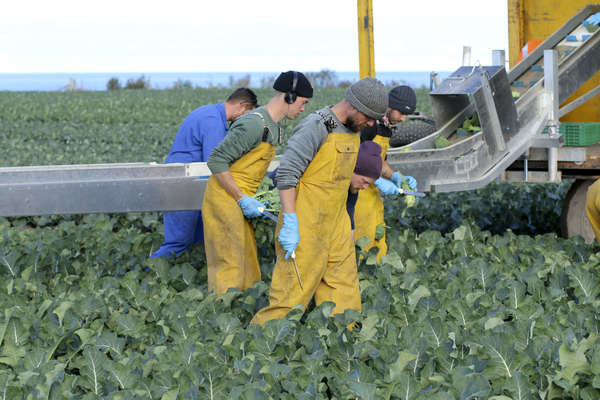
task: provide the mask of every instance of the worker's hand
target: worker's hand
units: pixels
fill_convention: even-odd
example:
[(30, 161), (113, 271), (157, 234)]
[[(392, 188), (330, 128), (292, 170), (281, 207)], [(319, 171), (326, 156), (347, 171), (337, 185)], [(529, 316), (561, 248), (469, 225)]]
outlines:
[(381, 121), (387, 128), (391, 128), (392, 126), (392, 125), (389, 120), (387, 116), (388, 115), (384, 115), (381, 120)]
[(250, 218), (255, 218), (259, 217), (263, 215), (259, 208), (265, 209), (267, 207), (263, 203), (251, 197), (245, 195), (238, 201), (238, 205), (239, 205), (245, 217)]
[(296, 249), (299, 243), (300, 238), (298, 221), (296, 213), (283, 213), (283, 224), (281, 229), (279, 233), (278, 239), (280, 244), (286, 252), (285, 259), (288, 259)]
[(417, 181), (414, 177), (410, 176), (406, 176), (401, 174), (397, 171), (392, 174), (391, 179), (398, 187), (402, 187), (401, 186), (404, 180), (405, 181), (407, 182), (411, 190), (413, 190), (413, 191), (417, 189)]
[(374, 183), (378, 188), (382, 194), (387, 195), (394, 195), (399, 194), (399, 187), (393, 182), (385, 178), (381, 177), (380, 176)]
[(584, 25), (596, 25), (596, 26), (600, 25), (600, 12), (597, 13), (589, 17), (584, 21)]

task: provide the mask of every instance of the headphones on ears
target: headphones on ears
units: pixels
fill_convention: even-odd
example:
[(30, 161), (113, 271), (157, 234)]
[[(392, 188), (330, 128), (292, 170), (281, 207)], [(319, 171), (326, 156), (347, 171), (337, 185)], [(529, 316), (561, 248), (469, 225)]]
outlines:
[(297, 83), (298, 79), (298, 72), (296, 71), (292, 71), (293, 73), (293, 80), (291, 89), (285, 93), (284, 99), (286, 103), (290, 104), (294, 103), (297, 97), (296, 90)]

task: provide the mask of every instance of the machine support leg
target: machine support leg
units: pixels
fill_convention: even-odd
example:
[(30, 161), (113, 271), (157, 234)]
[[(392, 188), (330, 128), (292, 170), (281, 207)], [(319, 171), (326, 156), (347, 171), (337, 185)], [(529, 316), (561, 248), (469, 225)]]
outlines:
[(548, 165), (549, 181), (552, 182), (557, 182), (558, 180), (558, 170), (557, 166), (558, 154), (558, 148), (549, 148), (548, 151)]
[[(558, 60), (558, 52), (552, 49), (544, 50), (544, 85), (546, 97), (546, 107), (550, 110), (547, 124), (549, 136), (559, 136), (559, 103)], [(557, 166), (558, 156), (558, 148), (548, 148), (548, 172), (550, 181), (555, 183), (558, 179), (558, 170)]]

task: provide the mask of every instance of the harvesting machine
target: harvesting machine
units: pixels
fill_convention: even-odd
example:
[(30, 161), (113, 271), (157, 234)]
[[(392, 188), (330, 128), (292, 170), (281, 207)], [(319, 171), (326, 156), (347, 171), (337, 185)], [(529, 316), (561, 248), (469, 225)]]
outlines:
[[(495, 180), (527, 182), (559, 182), (563, 179), (575, 179), (565, 200), (562, 218), (563, 232), (567, 237), (580, 233), (589, 243), (595, 237), (586, 216), (585, 203), (587, 188), (600, 174), (600, 133), (600, 28), (591, 33), (582, 22), (600, 10), (600, 4), (586, 6), (585, 1), (551, 2), (540, 0), (509, 0), (509, 36), (511, 69), (507, 73), (503, 65), (485, 66), (463, 66), (453, 73), (429, 94), (437, 131), (411, 144), (388, 151), (388, 160), (392, 167), (417, 178), (421, 191), (446, 192), (477, 189)], [(478, 116), (482, 131), (461, 136), (459, 129), (475, 112)], [(450, 139), (451, 146), (437, 149), (434, 144), (440, 136)], [(525, 45), (530, 50), (525, 56)], [(540, 43), (531, 52), (534, 43)]]
[[(586, 5), (586, 1), (550, 2), (543, 0), (508, 0), (509, 14), (510, 72), (502, 65), (460, 67), (429, 94), (437, 131), (404, 147), (391, 149), (387, 155), (392, 167), (417, 178), (422, 191), (447, 192), (480, 188), (497, 179), (528, 182), (558, 182), (562, 179), (576, 179), (565, 201), (563, 216), (565, 235), (580, 234), (589, 241), (593, 240), (593, 234), (585, 216), (585, 194), (590, 183), (600, 175), (600, 122), (600, 30), (589, 32), (582, 22), (600, 10), (600, 5)], [(0, 168), (0, 216), (188, 210), (201, 209), (204, 190), (210, 172), (205, 163), (180, 164), (121, 163), (117, 164), (69, 165)], [(371, 0), (358, 0), (359, 44), (361, 77), (374, 75)], [(481, 125), (481, 132), (459, 137), (456, 130), (476, 113)], [(542, 42), (517, 63), (519, 51), (533, 40)], [(434, 144), (439, 137), (449, 138), (451, 145), (437, 149)]]

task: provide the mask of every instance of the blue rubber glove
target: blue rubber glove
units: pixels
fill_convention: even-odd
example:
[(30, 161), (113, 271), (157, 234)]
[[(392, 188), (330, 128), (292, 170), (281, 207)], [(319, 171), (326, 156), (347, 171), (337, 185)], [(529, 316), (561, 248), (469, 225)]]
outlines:
[(411, 190), (415, 191), (417, 188), (417, 181), (414, 177), (410, 176), (406, 176), (401, 174), (397, 171), (392, 174), (391, 179), (398, 187), (401, 187), (402, 181), (406, 180)]
[(238, 202), (238, 204), (242, 210), (245, 217), (250, 218), (255, 218), (259, 217), (263, 215), (258, 209), (259, 207), (263, 209), (267, 207), (261, 202), (251, 197), (244, 195)]
[(283, 224), (278, 236), (278, 239), (280, 244), (286, 252), (285, 259), (288, 259), (296, 249), (299, 243), (300, 238), (298, 221), (296, 213), (283, 213)]
[(382, 177), (379, 177), (374, 183), (378, 188), (382, 194), (387, 195), (395, 195), (399, 194), (399, 189), (394, 182), (391, 181)]
[(584, 21), (584, 25), (596, 25), (596, 26), (600, 25), (600, 12), (597, 13), (589, 17)]

